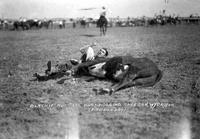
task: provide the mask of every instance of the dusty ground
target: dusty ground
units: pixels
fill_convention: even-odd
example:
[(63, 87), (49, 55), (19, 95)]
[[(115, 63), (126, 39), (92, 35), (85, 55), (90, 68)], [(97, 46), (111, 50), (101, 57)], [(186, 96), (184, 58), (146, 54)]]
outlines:
[[(200, 86), (200, 65), (196, 64), (200, 58), (200, 51), (199, 47), (200, 41), (200, 30), (199, 26), (193, 25), (187, 26), (181, 25), (177, 26), (124, 28), (109, 28), (106, 37), (100, 37), (98, 28), (83, 29), (79, 28), (73, 29), (68, 28), (63, 30), (41, 30), (0, 32), (0, 139), (106, 139), (199, 139), (200, 115), (200, 104), (199, 102), (200, 94), (199, 90)], [(64, 62), (71, 58), (80, 58), (79, 48), (85, 44), (89, 44), (93, 42), (97, 42), (96, 51), (102, 47), (107, 47), (109, 51), (109, 56), (130, 54), (136, 57), (141, 57), (145, 56), (155, 61), (164, 73), (162, 80), (152, 88), (128, 88), (115, 93), (111, 96), (105, 95), (96, 96), (92, 89), (96, 87), (110, 86), (110, 82), (97, 80), (93, 82), (87, 82), (82, 79), (75, 80), (70, 78), (63, 84), (57, 84), (58, 79), (44, 82), (30, 81), (32, 74), (36, 72), (43, 73), (46, 68), (46, 62), (51, 59), (55, 65), (57, 61)]]

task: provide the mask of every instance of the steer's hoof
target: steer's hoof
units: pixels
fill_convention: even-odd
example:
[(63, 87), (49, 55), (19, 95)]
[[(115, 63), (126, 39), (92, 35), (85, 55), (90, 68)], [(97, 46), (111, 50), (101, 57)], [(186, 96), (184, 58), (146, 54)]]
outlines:
[(112, 94), (112, 90), (107, 88), (102, 88), (98, 89), (94, 88), (93, 91), (95, 91), (96, 95), (102, 95), (107, 94), (111, 95)]
[(106, 88), (102, 88), (101, 91), (103, 93), (105, 93), (109, 94), (110, 93), (110, 89)]

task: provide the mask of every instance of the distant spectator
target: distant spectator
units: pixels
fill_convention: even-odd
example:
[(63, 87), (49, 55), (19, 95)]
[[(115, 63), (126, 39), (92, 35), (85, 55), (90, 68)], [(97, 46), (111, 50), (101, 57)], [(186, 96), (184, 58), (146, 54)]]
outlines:
[(76, 28), (76, 23), (77, 22), (73, 21), (73, 28)]

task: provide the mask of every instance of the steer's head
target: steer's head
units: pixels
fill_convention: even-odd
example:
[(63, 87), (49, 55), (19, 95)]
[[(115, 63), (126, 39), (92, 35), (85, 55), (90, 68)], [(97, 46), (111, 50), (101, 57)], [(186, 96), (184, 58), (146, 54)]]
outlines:
[(106, 72), (104, 68), (105, 62), (97, 64), (96, 64), (92, 66), (89, 67), (88, 70), (89, 68), (89, 73), (94, 76), (97, 77), (101, 78), (105, 78), (105, 76)]
[(129, 68), (129, 65), (118, 64), (116, 70), (117, 71), (113, 74), (113, 78), (117, 80), (120, 80), (124, 78), (124, 76), (127, 72)]

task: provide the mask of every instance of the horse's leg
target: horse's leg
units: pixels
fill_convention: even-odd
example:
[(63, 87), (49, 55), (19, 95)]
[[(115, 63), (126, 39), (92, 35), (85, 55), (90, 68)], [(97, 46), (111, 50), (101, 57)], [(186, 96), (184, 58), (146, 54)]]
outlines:
[(100, 36), (102, 36), (102, 27), (100, 27)]
[(107, 31), (107, 23), (105, 26), (105, 34)]
[(104, 25), (103, 29), (104, 27), (104, 35), (106, 35), (106, 25)]
[(107, 25), (108, 24), (104, 23), (104, 35), (106, 35), (107, 29)]
[(100, 37), (101, 35), (101, 27), (99, 27), (100, 31)]
[(105, 34), (105, 29), (104, 24), (102, 28), (103, 34), (104, 36)]
[(105, 24), (104, 27), (104, 35), (106, 35), (107, 28)]

